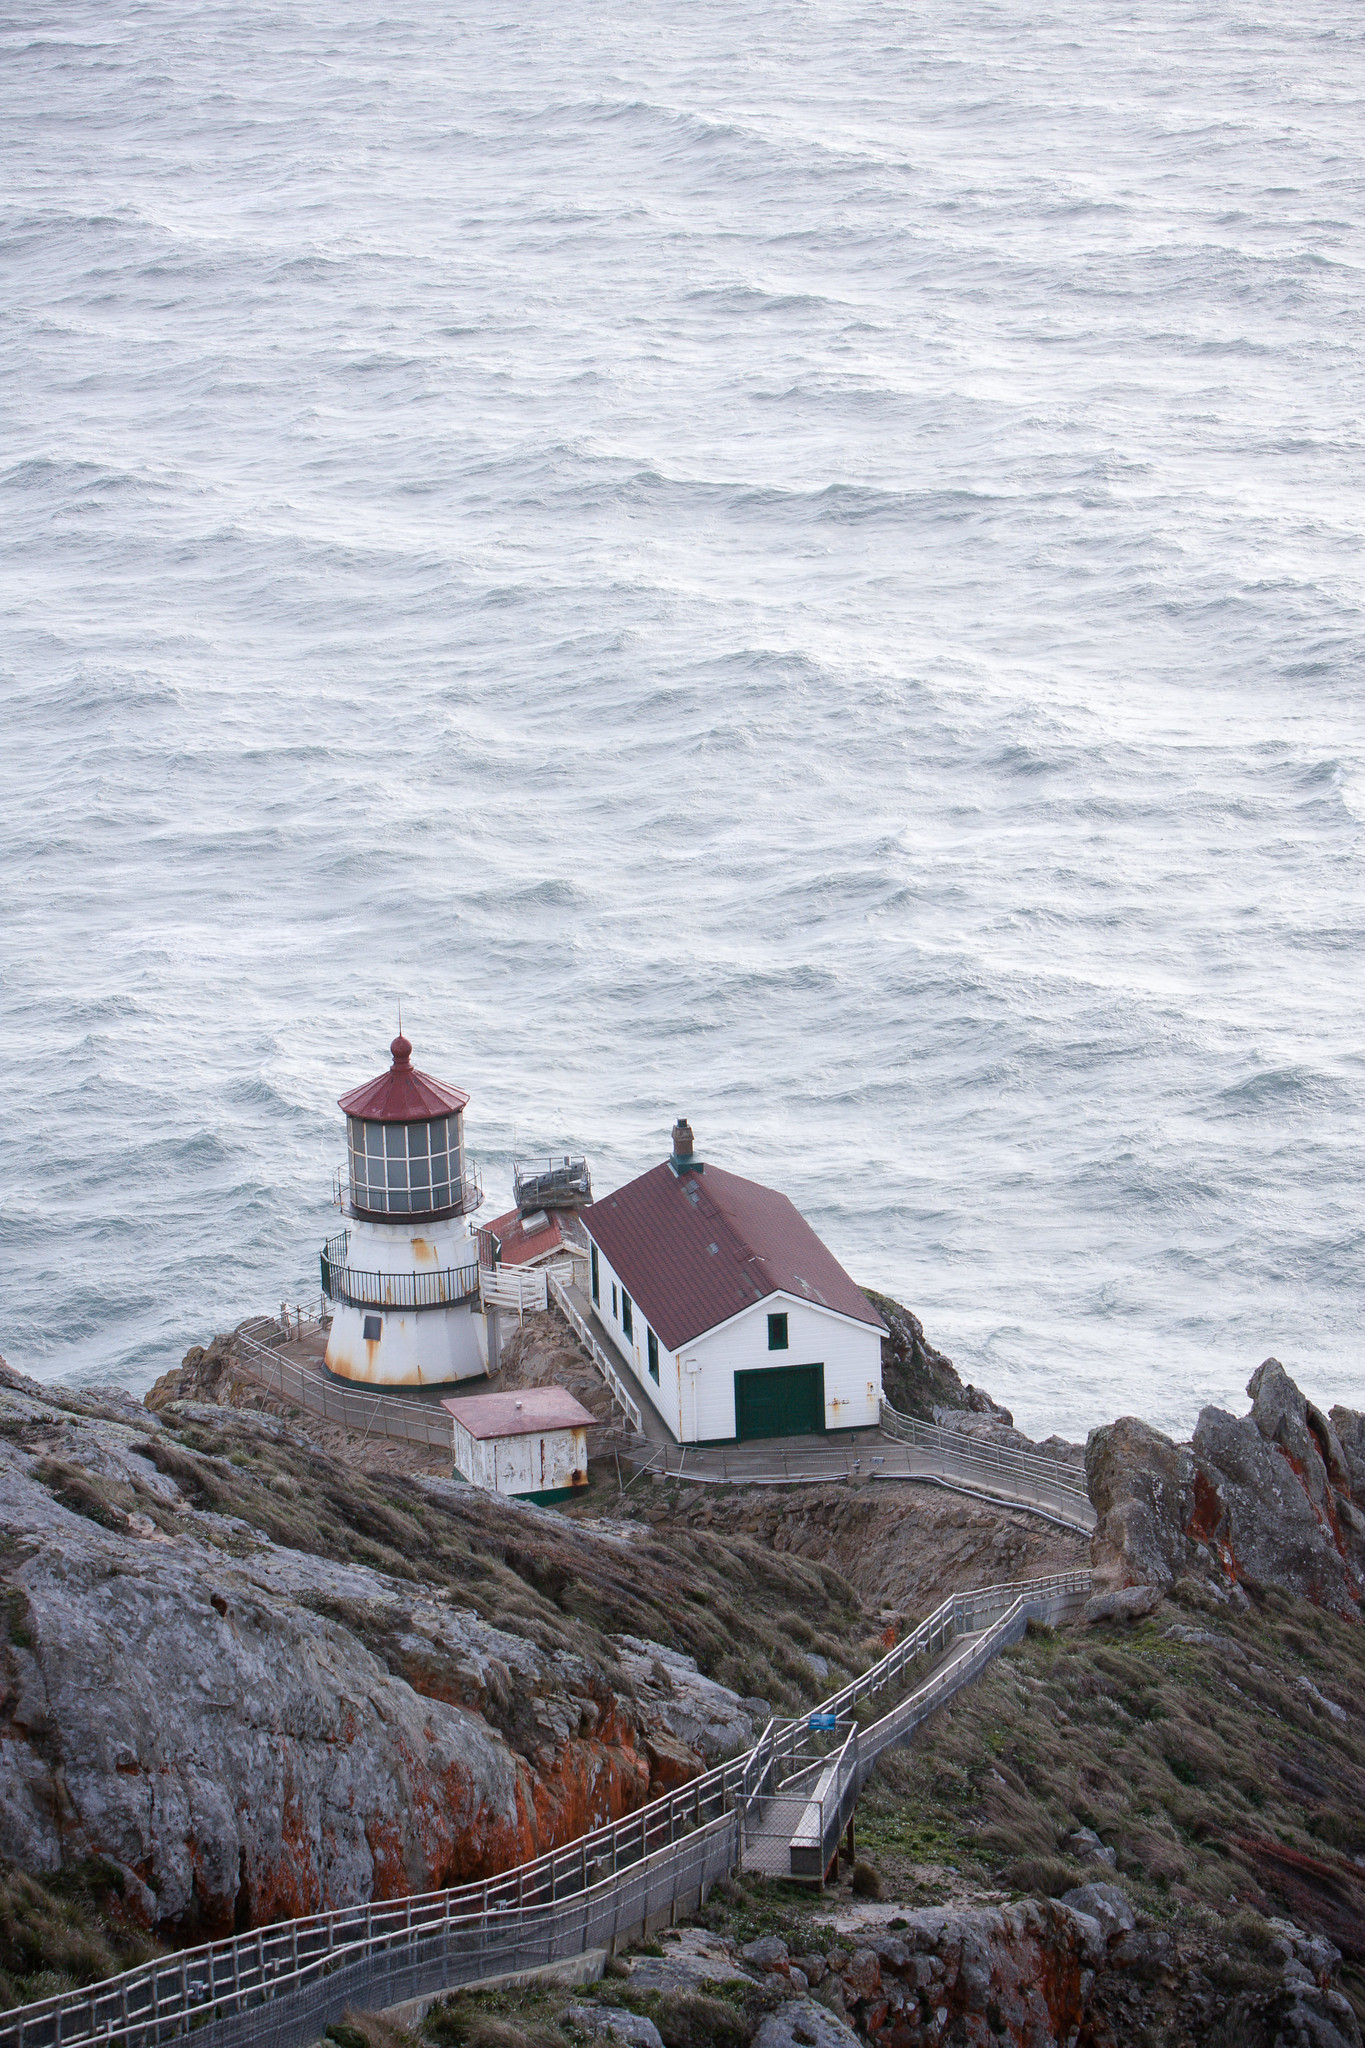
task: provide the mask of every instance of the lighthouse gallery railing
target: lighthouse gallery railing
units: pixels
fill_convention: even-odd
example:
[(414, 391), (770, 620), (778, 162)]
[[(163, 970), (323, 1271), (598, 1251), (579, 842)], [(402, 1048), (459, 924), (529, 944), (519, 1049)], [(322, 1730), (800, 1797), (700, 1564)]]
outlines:
[(322, 1294), (330, 1300), (358, 1307), (413, 1309), (458, 1305), (479, 1295), (479, 1267), (477, 1258), (462, 1266), (425, 1272), (393, 1274), (366, 1271), (335, 1263), (325, 1249), (320, 1256)]

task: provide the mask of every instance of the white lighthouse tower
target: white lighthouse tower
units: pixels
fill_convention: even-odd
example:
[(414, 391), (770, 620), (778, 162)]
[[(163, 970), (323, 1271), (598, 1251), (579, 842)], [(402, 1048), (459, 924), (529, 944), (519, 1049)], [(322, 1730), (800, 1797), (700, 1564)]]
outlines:
[(339, 1098), (347, 1120), (348, 1154), (341, 1199), (347, 1227), (326, 1243), (321, 1262), (323, 1292), (334, 1306), (325, 1362), (331, 1372), (350, 1380), (383, 1385), (441, 1385), (486, 1372), (486, 1324), (480, 1311), (478, 1238), (470, 1219), (484, 1198), (477, 1173), (464, 1156), (463, 1113), (469, 1097), (412, 1067), (412, 1046), (399, 1027), (389, 1072)]

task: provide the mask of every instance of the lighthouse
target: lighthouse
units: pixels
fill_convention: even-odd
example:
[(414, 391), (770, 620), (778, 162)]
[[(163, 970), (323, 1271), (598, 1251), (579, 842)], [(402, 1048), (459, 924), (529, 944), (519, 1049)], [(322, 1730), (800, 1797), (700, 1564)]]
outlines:
[(486, 1324), (480, 1311), (478, 1237), (470, 1220), (483, 1199), (477, 1171), (466, 1159), (462, 1124), (468, 1096), (412, 1066), (412, 1045), (399, 1028), (388, 1071), (338, 1100), (347, 1122), (348, 1161), (338, 1176), (338, 1194), (347, 1226), (327, 1242), (321, 1257), (322, 1288), (334, 1307), (325, 1360), (328, 1370), (348, 1380), (388, 1386), (444, 1384), (486, 1372)]

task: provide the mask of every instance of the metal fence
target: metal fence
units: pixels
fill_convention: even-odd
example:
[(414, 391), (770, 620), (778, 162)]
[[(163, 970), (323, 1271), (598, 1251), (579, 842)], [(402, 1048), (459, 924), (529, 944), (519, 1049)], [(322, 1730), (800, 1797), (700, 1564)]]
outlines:
[(479, 1288), (479, 1268), (477, 1260), (455, 1268), (407, 1273), (384, 1273), (367, 1271), (334, 1264), (325, 1250), (320, 1256), (322, 1292), (328, 1299), (361, 1308), (402, 1309), (412, 1310), (441, 1306), (457, 1306), (478, 1296)]
[[(75, 2048), (78, 2043), (108, 2042), (153, 2048), (193, 2029), (204, 2048), (291, 2048), (314, 2039), (350, 2002), (381, 2006), (509, 1970), (535, 1966), (627, 1938), (744, 1861), (746, 1837), (809, 1754), (809, 1722), (770, 1723), (753, 1749), (621, 1820), (495, 1878), (434, 1893), (312, 1915), (160, 1959), (87, 1989), (54, 1995), (0, 2015), (0, 2048)], [(944, 1645), (954, 1633), (991, 1623), (966, 1660), (859, 1731), (855, 1753), (860, 1785), (880, 1751), (906, 1735), (1026, 1627), (1029, 1614), (1060, 1612), (1090, 1590), (1088, 1573), (1070, 1573), (954, 1596), (855, 1685), (863, 1698), (901, 1689), (909, 1644)], [(855, 1688), (845, 1687), (820, 1710), (837, 1714)]]
[[(1058, 1621), (1079, 1609), (1090, 1594), (1091, 1580), (1088, 1572), (1056, 1575), (1020, 1585), (954, 1597), (916, 1635), (946, 1621), (949, 1642), (954, 1635), (981, 1632), (964, 1655), (954, 1659), (870, 1726), (850, 1725), (840, 1746), (811, 1788), (809, 1802), (788, 1840), (788, 1867), (791, 1877), (822, 1879), (832, 1862), (859, 1795), (879, 1756), (888, 1748), (906, 1743), (921, 1723), (979, 1676), (992, 1659), (1023, 1636), (1031, 1619)], [(855, 1690), (846, 1687), (842, 1700)]]
[(642, 1469), (696, 1484), (771, 1485), (881, 1479), (927, 1479), (1040, 1514), (1081, 1534), (1092, 1531), (1096, 1514), (1086, 1495), (1073, 1486), (1071, 1468), (1038, 1460), (1016, 1467), (991, 1449), (954, 1439), (952, 1432), (936, 1432), (948, 1442), (919, 1445), (885, 1433), (874, 1440), (845, 1445), (767, 1443), (702, 1449), (669, 1443), (653, 1449)]
[(852, 1817), (863, 1778), (860, 1772), (860, 1732), (856, 1723), (849, 1727), (838, 1750), (825, 1766), (801, 1815), (789, 1835), (787, 1846), (788, 1866), (791, 1876), (823, 1880), (837, 1854), (840, 1839)]
[(241, 1368), (268, 1391), (322, 1419), (368, 1435), (379, 1435), (454, 1454), (450, 1417), (440, 1408), (357, 1389), (343, 1389), (321, 1374), (283, 1356), (267, 1339), (281, 1334), (268, 1319), (256, 1319), (240, 1325), (233, 1336)]
[(586, 1349), (606, 1383), (616, 1403), (638, 1433), (644, 1434), (643, 1414), (639, 1403), (574, 1303), (562, 1279), (551, 1276), (550, 1289), (553, 1299)]
[[(1092, 1587), (1089, 1571), (1075, 1571), (952, 1595), (876, 1665), (821, 1703), (820, 1715), (833, 1718), (840, 1750), (857, 1757), (858, 1771), (853, 1800), (882, 1750), (901, 1740), (981, 1670), (998, 1651), (1024, 1631), (1030, 1616), (1056, 1618), (1082, 1604)], [(794, 1821), (786, 1842), (763, 1858), (762, 1867), (804, 1877), (823, 1875), (829, 1859), (815, 1868), (813, 1844), (828, 1833), (825, 1815), (816, 1824), (807, 1811), (817, 1773), (826, 1765), (825, 1745), (805, 1721), (772, 1725), (757, 1746), (745, 1825), (750, 1842), (758, 1832), (757, 1815), (771, 1843), (767, 1800), (779, 1798)], [(903, 1699), (878, 1721), (858, 1726), (859, 1710), (869, 1702), (903, 1690), (912, 1667), (923, 1658), (942, 1656), (957, 1638), (985, 1631), (966, 1659), (958, 1659)], [(834, 1784), (839, 1800), (847, 1806), (846, 1787), (840, 1779)], [(849, 1750), (850, 1724), (858, 1729), (858, 1742)], [(802, 1856), (794, 1854), (798, 1833), (802, 1844)]]
[(583, 1207), (592, 1201), (591, 1181), (585, 1158), (565, 1155), (560, 1158), (526, 1164), (514, 1162), (514, 1199), (523, 1215), (542, 1209)]
[(990, 1473), (1011, 1480), (1021, 1492), (1031, 1495), (1042, 1505), (1050, 1503), (1076, 1508), (1089, 1517), (1087, 1525), (1093, 1527), (1094, 1513), (1088, 1498), (1083, 1470), (1059, 1460), (1025, 1452), (904, 1416), (883, 1400), (881, 1407), (881, 1428), (888, 1437), (919, 1450), (932, 1453), (947, 1466), (967, 1468), (982, 1475)]

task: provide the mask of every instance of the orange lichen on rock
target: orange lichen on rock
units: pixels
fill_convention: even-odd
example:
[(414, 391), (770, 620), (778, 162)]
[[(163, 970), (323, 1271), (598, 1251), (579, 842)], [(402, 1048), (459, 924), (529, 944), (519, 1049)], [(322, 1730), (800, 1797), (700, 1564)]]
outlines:
[(1355, 1619), (1365, 1599), (1365, 1459), (1352, 1456), (1362, 1437), (1359, 1416), (1337, 1409), (1330, 1421), (1304, 1397), (1276, 1360), (1268, 1359), (1249, 1381), (1252, 1412), (1240, 1418), (1215, 1407), (1203, 1409), (1188, 1449), (1131, 1417), (1093, 1432), (1087, 1447), (1087, 1482), (1099, 1517), (1092, 1544), (1092, 1563), (1103, 1584), (1167, 1588), (1189, 1573), (1240, 1591), (1270, 1586), (1291, 1597), (1305, 1597)]

